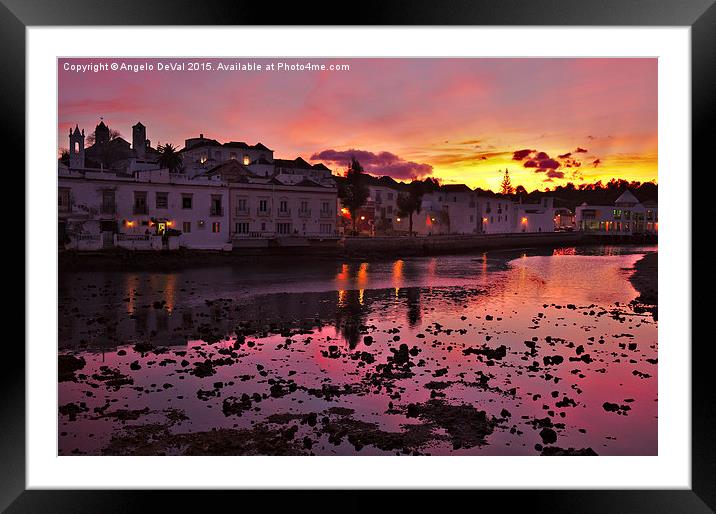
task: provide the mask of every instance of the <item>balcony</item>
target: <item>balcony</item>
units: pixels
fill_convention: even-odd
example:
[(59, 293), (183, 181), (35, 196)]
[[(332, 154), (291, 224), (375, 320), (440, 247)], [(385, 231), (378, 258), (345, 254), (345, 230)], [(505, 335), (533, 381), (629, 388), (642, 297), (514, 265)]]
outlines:
[(259, 208), (256, 212), (258, 216), (266, 217), (271, 215), (271, 210), (270, 208), (266, 209), (263, 209), (263, 210)]
[(298, 212), (299, 217), (306, 218), (311, 216), (311, 209), (300, 209)]
[(235, 215), (238, 216), (242, 216), (246, 217), (250, 215), (250, 210), (247, 208), (238, 208), (238, 206), (235, 210)]
[(267, 231), (261, 232), (263, 231), (251, 231), (249, 232), (235, 233), (233, 237), (235, 239), (258, 239), (269, 238), (273, 236), (273, 233)]
[(223, 208), (220, 206), (212, 206), (210, 209), (210, 216), (223, 216), (224, 214)]
[(335, 215), (334, 211), (330, 210), (321, 210), (320, 213), (320, 217), (323, 218), (327, 218), (334, 217)]
[(277, 212), (277, 216), (280, 217), (290, 217), (291, 215), (291, 209), (286, 209), (282, 210), (280, 208)]

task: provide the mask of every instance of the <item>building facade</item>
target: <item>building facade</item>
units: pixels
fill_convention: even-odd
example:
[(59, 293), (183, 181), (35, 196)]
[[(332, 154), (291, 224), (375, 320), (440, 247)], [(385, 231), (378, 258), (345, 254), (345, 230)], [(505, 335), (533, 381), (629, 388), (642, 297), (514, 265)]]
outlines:
[(627, 189), (615, 202), (614, 205), (592, 205), (582, 204), (576, 208), (575, 219), (576, 226), (578, 230), (599, 235), (613, 235), (658, 234), (658, 206), (656, 202), (646, 202), (642, 203)]
[(295, 184), (285, 184), (273, 177), (269, 179), (263, 178), (251, 178), (230, 185), (231, 203), (231, 235), (235, 246), (268, 246), (272, 241), (282, 245), (300, 244), (310, 240), (330, 240), (336, 238), (336, 204), (337, 190), (333, 187), (327, 187), (305, 179)]
[[(65, 163), (60, 162), (58, 169), (58, 207), (60, 247), (68, 249), (97, 250), (119, 247), (136, 250), (187, 249), (230, 250), (234, 247), (307, 244), (311, 241), (336, 240), (337, 191), (329, 169), (322, 165), (311, 165), (302, 160), (290, 161), (298, 169), (314, 172), (320, 183), (297, 173), (283, 173), (291, 179), (284, 182), (276, 177), (272, 151), (260, 144), (250, 147), (242, 143), (218, 144), (202, 137), (187, 141), (187, 148), (182, 153), (190, 172), (172, 172), (142, 159), (140, 153), (133, 154), (132, 161), (116, 168), (89, 165), (85, 159), (84, 132), (77, 127), (70, 131), (70, 149)], [(138, 124), (133, 127), (134, 144), (145, 141), (145, 149), (149, 148), (144, 125)], [(264, 175), (255, 173), (264, 162), (271, 170)], [(209, 163), (222, 162), (209, 168)]]
[(158, 170), (129, 175), (109, 171), (77, 170), (60, 167), (58, 179), (59, 231), (60, 244), (69, 249), (86, 250), (97, 250), (117, 247), (138, 250), (178, 249), (227, 250), (231, 247), (228, 211), (229, 191), (227, 184), (206, 180), (189, 180), (171, 176), (167, 170)]

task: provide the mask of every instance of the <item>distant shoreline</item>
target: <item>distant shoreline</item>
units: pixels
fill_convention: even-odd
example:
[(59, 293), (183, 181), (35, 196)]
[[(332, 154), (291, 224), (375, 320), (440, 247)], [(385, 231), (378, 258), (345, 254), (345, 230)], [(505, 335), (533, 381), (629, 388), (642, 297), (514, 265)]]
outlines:
[(639, 303), (646, 305), (658, 306), (658, 252), (648, 252), (634, 264), (634, 272), (630, 277), (630, 282), (640, 295), (636, 300)]

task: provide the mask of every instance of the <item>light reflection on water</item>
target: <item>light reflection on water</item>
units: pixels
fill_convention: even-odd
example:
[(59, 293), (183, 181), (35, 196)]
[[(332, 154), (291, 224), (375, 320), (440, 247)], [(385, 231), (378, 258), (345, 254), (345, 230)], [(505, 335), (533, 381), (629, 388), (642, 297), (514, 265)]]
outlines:
[[(130, 375), (147, 393), (124, 387), (116, 392), (99, 389), (95, 397), (86, 397), (86, 384), (60, 383), (60, 405), (81, 398), (88, 403), (116, 400), (131, 409), (151, 408), (153, 412), (169, 405), (182, 409), (191, 418), (181, 426), (188, 431), (236, 425), (237, 420), (221, 414), (221, 398), (198, 402), (197, 391), (219, 381), (236, 383), (231, 394), (267, 390), (264, 378), (237, 383), (236, 377), (254, 372), (259, 364), (274, 376), (284, 378), (289, 369), (297, 373), (292, 377), (304, 387), (319, 387), (328, 380), (337, 384), (358, 383), (368, 368), (345, 356), (354, 351), (370, 351), (379, 364), (398, 344), (418, 345), (427, 364), (416, 376), (399, 383), (404, 392), (396, 403), (419, 402), (431, 397), (424, 384), (440, 379), (456, 383), (444, 391), (448, 402), (472, 404), (495, 414), (505, 407), (517, 422), (522, 416), (543, 417), (553, 391), (579, 399), (579, 407), (566, 409), (568, 422), (559, 439), (560, 447), (591, 447), (600, 454), (654, 454), (656, 450), (656, 366), (643, 363), (645, 359), (656, 359), (656, 323), (645, 316), (630, 316), (622, 321), (589, 313), (629, 303), (636, 295), (626, 272), (647, 248), (604, 247), (513, 252), (361, 262), (252, 266), (249, 270), (226, 267), (169, 273), (88, 273), (63, 275), (60, 287), (60, 346), (81, 349), (90, 370), (103, 364), (129, 373), (129, 364), (137, 360), (142, 368)], [(149, 341), (199, 357), (208, 348), (194, 336), (207, 324), (222, 341), (210, 348), (230, 348), (238, 326), (248, 326), (257, 345), (233, 366), (217, 368), (217, 375), (205, 379), (180, 374), (173, 364), (159, 367), (162, 356), (141, 356), (130, 348), (137, 341)], [(543, 352), (575, 357), (574, 347), (544, 344), (546, 335), (586, 346), (595, 362), (563, 365), (558, 386), (523, 370), (533, 359), (525, 359), (523, 341), (538, 336)], [(102, 419), (69, 422), (61, 416), (60, 451), (98, 452), (118, 426)], [(489, 445), (458, 451), (438, 445), (430, 453), (535, 454), (533, 429), (521, 427), (523, 437), (501, 430), (492, 434)], [(329, 404), (353, 408), (360, 419), (373, 421), (390, 430), (400, 430), (404, 416), (384, 414), (387, 399), (384, 392), (337, 399)], [(261, 412), (248, 413), (238, 421), (240, 426), (289, 410), (322, 410), (328, 403), (300, 392), (262, 403)], [(520, 397), (512, 399), (459, 385), (478, 368), (492, 374), (494, 383), (504, 389), (518, 387)], [(489, 335), (489, 347), (508, 346), (509, 354), (499, 366), (486, 367), (463, 355), (460, 349), (482, 345)], [(637, 398), (628, 417), (603, 413), (602, 402)], [(639, 350), (625, 354), (616, 335), (628, 332)], [(306, 329), (287, 352), (283, 332), (298, 327)], [(350, 444), (316, 449), (317, 453), (353, 453)], [(436, 322), (451, 331), (420, 339)], [(337, 346), (344, 357), (331, 359), (323, 354), (331, 345)], [(370, 348), (362, 340), (367, 332), (376, 339)], [(439, 379), (432, 374), (442, 366), (450, 369)], [(634, 369), (651, 374), (647, 380), (633, 374)], [(150, 385), (168, 382), (173, 386), (165, 390)], [(606, 337), (601, 346), (588, 338)], [(116, 355), (116, 349), (125, 349), (127, 356)]]

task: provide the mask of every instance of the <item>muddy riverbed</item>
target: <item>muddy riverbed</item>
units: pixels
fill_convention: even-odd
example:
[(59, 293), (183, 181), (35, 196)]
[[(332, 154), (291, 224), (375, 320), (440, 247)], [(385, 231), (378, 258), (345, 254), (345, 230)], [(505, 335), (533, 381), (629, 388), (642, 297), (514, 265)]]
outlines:
[[(657, 451), (657, 330), (655, 290), (641, 297), (630, 280), (637, 262), (657, 247), (610, 247), (606, 246), (415, 258), (376, 262), (289, 262), (201, 268), (169, 272), (64, 272), (60, 276), (59, 301), (58, 450), (60, 455), (377, 455), (386, 454), (583, 455), (655, 455)], [(647, 283), (651, 269), (656, 274), (656, 259), (652, 257), (635, 284)]]

